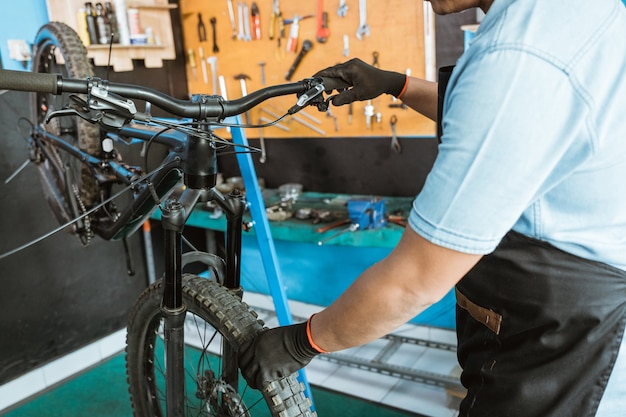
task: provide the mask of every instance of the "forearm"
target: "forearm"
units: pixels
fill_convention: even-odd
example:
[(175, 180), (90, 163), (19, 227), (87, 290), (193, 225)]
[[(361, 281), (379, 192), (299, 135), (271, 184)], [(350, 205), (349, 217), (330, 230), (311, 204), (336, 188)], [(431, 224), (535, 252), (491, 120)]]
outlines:
[(410, 77), (404, 93), (401, 97), (401, 100), (404, 104), (428, 118), (434, 121), (437, 121), (438, 85), (437, 83), (413, 77)]
[(311, 321), (311, 336), (316, 345), (327, 351), (336, 351), (363, 344), (383, 336), (410, 320), (429, 306), (438, 301), (477, 263), (481, 256), (461, 253), (431, 243), (407, 227), (398, 245), (386, 258), (369, 268), (333, 303), (327, 308), (313, 317)]
[(420, 304), (419, 297), (414, 297), (412, 291), (408, 293), (394, 282), (388, 282), (385, 269), (386, 259), (368, 269), (332, 304), (327, 308), (314, 316), (311, 322), (311, 331), (313, 340), (323, 349), (329, 351), (336, 351), (367, 343), (383, 336), (412, 318), (427, 307), (428, 303)]

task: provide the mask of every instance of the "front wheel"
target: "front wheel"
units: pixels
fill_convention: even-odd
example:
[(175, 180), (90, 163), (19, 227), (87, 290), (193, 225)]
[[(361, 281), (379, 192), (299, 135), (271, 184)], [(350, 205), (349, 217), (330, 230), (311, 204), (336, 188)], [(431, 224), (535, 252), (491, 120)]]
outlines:
[[(186, 274), (183, 278), (183, 302), (187, 310), (184, 328), (185, 334), (185, 416), (239, 416), (312, 417), (316, 415), (311, 409), (311, 401), (303, 394), (303, 385), (296, 380), (296, 373), (273, 383), (261, 392), (248, 388), (240, 376), (237, 384), (228, 383), (222, 375), (224, 345), (236, 352), (240, 345), (262, 330), (263, 324), (249, 307), (227, 289), (215, 281)], [(163, 315), (161, 308), (163, 289), (160, 281), (146, 289), (135, 304), (129, 320), (127, 334), (126, 363), (130, 394), (135, 416), (165, 416), (165, 373), (163, 333)]]

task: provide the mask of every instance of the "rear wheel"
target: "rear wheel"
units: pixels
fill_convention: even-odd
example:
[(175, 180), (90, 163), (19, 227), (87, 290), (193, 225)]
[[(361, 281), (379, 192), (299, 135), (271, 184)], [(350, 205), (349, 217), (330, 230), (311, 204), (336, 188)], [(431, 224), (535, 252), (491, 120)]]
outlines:
[[(40, 136), (34, 135), (32, 158), (38, 165), (46, 198), (58, 221), (63, 224), (77, 218), (93, 205), (98, 197), (98, 183), (86, 166), (50, 141)], [(65, 77), (83, 79), (93, 76), (93, 70), (85, 48), (77, 34), (68, 26), (59, 22), (51, 22), (42, 27), (35, 38), (32, 71), (40, 73), (60, 74)], [(100, 137), (98, 127), (76, 116), (66, 116), (52, 119), (49, 124), (45, 123), (46, 117), (54, 111), (62, 109), (69, 101), (68, 94), (57, 95), (34, 93), (32, 103), (32, 114), (34, 122), (50, 133), (77, 147), (91, 155), (97, 155), (100, 151)], [(74, 223), (71, 229), (84, 244), (88, 244), (92, 236), (88, 217)]]
[[(296, 373), (271, 384), (261, 393), (245, 386), (244, 380), (239, 377), (234, 384), (228, 382), (222, 371), (236, 369), (236, 364), (228, 363), (223, 354), (224, 346), (235, 352), (246, 341), (262, 330), (263, 325), (245, 303), (215, 281), (186, 274), (183, 278), (183, 302), (187, 310), (185, 324), (185, 416), (249, 417), (253, 416), (304, 417), (317, 415), (311, 409), (311, 401), (303, 394), (303, 385), (296, 380)], [(161, 283), (157, 282), (144, 291), (133, 308), (128, 325), (126, 357), (129, 388), (135, 416), (165, 416), (165, 384), (162, 299), (163, 291)]]

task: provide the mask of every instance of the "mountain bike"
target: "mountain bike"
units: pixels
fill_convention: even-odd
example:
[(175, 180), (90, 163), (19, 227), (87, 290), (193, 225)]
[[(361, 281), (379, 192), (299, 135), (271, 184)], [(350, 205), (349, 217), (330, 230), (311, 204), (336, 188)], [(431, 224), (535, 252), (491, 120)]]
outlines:
[[(303, 386), (294, 374), (267, 385), (260, 393), (246, 387), (237, 366), (237, 352), (240, 346), (261, 331), (264, 325), (243, 301), (240, 277), (242, 218), (246, 208), (245, 197), (236, 189), (224, 196), (216, 189), (217, 157), (221, 152), (232, 151), (234, 143), (215, 134), (216, 126), (253, 127), (224, 122), (228, 118), (239, 115), (273, 97), (293, 95), (295, 103), (286, 112), (285, 116), (310, 105), (326, 112), (333, 91), (347, 87), (336, 80), (319, 78), (266, 87), (235, 100), (226, 100), (219, 96), (195, 95), (189, 100), (176, 99), (156, 90), (136, 85), (117, 83), (94, 77), (85, 49), (74, 31), (63, 23), (53, 22), (42, 27), (35, 38), (32, 72), (0, 70), (0, 89), (32, 92), (32, 120), (29, 139), (29, 158), (38, 168), (46, 198), (61, 227), (76, 235), (85, 246), (96, 236), (106, 240), (123, 240), (137, 230), (156, 209), (161, 209), (164, 234), (164, 277), (144, 290), (132, 308), (127, 329), (126, 366), (131, 399), (136, 416), (253, 416), (264, 403), (272, 416), (316, 416)], [(211, 201), (226, 214), (225, 256), (194, 251), (183, 253), (182, 229), (196, 204)], [(144, 167), (125, 163), (120, 148), (138, 141), (144, 143), (145, 158)], [(158, 166), (149, 168), (147, 155), (156, 143), (168, 148), (167, 154)], [(157, 118), (137, 110), (136, 101), (144, 101), (170, 114), (173, 118)], [(183, 272), (185, 266), (193, 262), (206, 263), (209, 278)], [(246, 146), (241, 152), (260, 151)], [(131, 195), (120, 204), (122, 194)]]

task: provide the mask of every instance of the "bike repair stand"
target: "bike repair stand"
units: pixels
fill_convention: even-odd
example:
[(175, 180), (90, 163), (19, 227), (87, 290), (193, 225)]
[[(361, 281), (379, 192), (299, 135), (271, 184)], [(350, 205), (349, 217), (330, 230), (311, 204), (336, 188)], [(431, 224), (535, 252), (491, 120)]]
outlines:
[[(280, 275), (278, 261), (262, 194), (259, 186), (255, 169), (250, 152), (241, 151), (236, 153), (238, 163), (246, 191), (246, 198), (252, 218), (259, 248), (270, 291), (275, 307), (278, 320), (281, 326), (292, 324), (292, 318), (283, 284)], [(231, 128), (232, 140), (234, 144), (247, 148), (249, 145), (243, 128), (236, 128)], [(307, 397), (314, 401), (304, 368), (298, 372), (300, 380), (304, 385)], [(241, 125), (241, 116), (235, 116), (234, 125)], [(311, 409), (315, 409), (313, 403)]]

